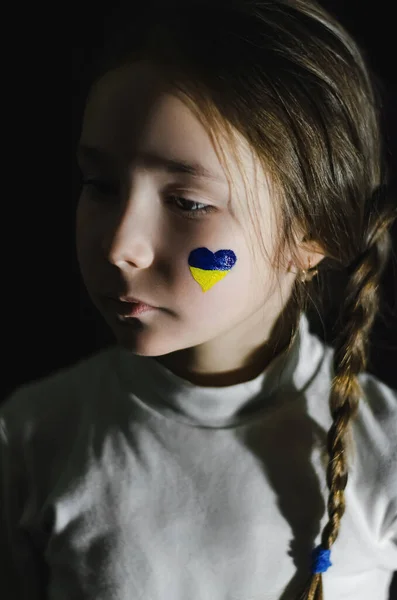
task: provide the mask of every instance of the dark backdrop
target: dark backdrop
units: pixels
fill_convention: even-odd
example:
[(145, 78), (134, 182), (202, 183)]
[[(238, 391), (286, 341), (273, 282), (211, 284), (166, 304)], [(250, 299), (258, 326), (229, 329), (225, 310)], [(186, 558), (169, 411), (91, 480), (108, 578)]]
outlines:
[[(18, 192), (7, 205), (8, 218), (2, 222), (5, 235), (13, 234), (7, 243), (3, 261), (3, 281), (7, 281), (3, 315), (3, 338), (8, 360), (3, 382), (2, 399), (21, 384), (47, 375), (57, 369), (64, 367), (112, 342), (112, 336), (89, 300), (80, 277), (75, 250), (74, 221), (80, 182), (74, 157), (75, 147), (78, 140), (84, 99), (87, 91), (92, 63), (103, 44), (105, 32), (111, 19), (109, 4), (113, 13), (118, 3), (84, 1), (67, 7), (60, 5), (58, 12), (43, 19), (37, 16), (25, 45), (23, 61), (16, 60), (13, 76), (29, 78), (29, 85), (22, 79), (21, 95), (30, 120), (38, 120), (34, 141), (27, 137), (24, 127), (16, 128), (16, 150), (34, 165), (33, 181), (28, 178), (25, 170), (18, 172), (13, 182)], [(395, 54), (394, 5), (387, 0), (368, 2), (361, 0), (324, 0), (323, 4), (333, 11), (367, 51), (370, 62), (384, 88), (384, 111), (389, 163), (397, 173), (397, 69), (392, 59)], [(390, 262), (382, 281), (387, 324), (379, 317), (375, 323), (368, 370), (397, 390), (397, 268)], [(68, 50), (70, 41), (72, 54), (72, 98), (71, 145), (68, 137), (69, 121), (66, 100), (69, 96), (69, 79), (65, 77)], [(340, 301), (336, 292), (325, 320), (328, 335)], [(65, 183), (69, 171), (59, 174), (70, 158), (72, 162), (72, 190)], [(136, 3), (136, 11), (153, 10), (156, 1)], [(312, 327), (323, 337), (316, 315), (309, 313)], [(393, 227), (394, 253), (397, 247), (397, 224)], [(397, 582), (395, 577), (391, 595), (397, 599)], [(335, 280), (335, 290), (342, 289), (342, 281)], [(53, 139), (43, 148), (45, 135)], [(40, 76), (44, 82), (34, 85)], [(65, 151), (70, 146), (71, 156)]]
[[(80, 276), (75, 249), (75, 212), (80, 186), (80, 181), (74, 155), (80, 130), (81, 118), (93, 62), (103, 44), (105, 31), (118, 4), (86, 0), (69, 10), (70, 29), (65, 28), (61, 43), (71, 44), (72, 58), (72, 120), (66, 119), (66, 100), (69, 96), (69, 79), (65, 78), (66, 51), (54, 42), (60, 31), (40, 19), (33, 32), (25, 72), (44, 79), (35, 90), (35, 79), (30, 79), (30, 88), (22, 90), (32, 107), (28, 119), (38, 121), (37, 139), (17, 139), (19, 154), (34, 165), (34, 181), (29, 181), (24, 171), (17, 171), (15, 184), (18, 191), (17, 199), (7, 203), (10, 227), (4, 234), (13, 233), (14, 241), (6, 246), (3, 275), (7, 282), (7, 292), (4, 298), (3, 336), (10, 359), (1, 394), (3, 398), (17, 385), (46, 375), (54, 370), (72, 363), (111, 342), (113, 338), (88, 298)], [(384, 110), (389, 162), (397, 173), (397, 70), (392, 58), (395, 54), (394, 39), (391, 30), (393, 22), (393, 7), (385, 0), (379, 0), (372, 6), (364, 1), (324, 0), (324, 4), (332, 9), (367, 51), (370, 62), (384, 89)], [(390, 261), (382, 281), (386, 324), (379, 315), (375, 323), (368, 370), (397, 389), (397, 263)], [(325, 318), (327, 337), (332, 339), (331, 327), (340, 303), (337, 290), (343, 290), (343, 276), (336, 276), (333, 288), (334, 298), (329, 300), (329, 310)], [(136, 6), (136, 12), (151, 11), (159, 0), (150, 0)], [(68, 168), (61, 171), (70, 157), (72, 166), (72, 190), (64, 183), (70, 172)], [(308, 313), (313, 327), (323, 338), (323, 333), (315, 314)], [(61, 12), (56, 15), (56, 24), (68, 21), (68, 15)], [(397, 222), (393, 228), (394, 254), (397, 246)], [(44, 135), (53, 136), (51, 141), (43, 141)], [(67, 138), (71, 128), (71, 144)]]

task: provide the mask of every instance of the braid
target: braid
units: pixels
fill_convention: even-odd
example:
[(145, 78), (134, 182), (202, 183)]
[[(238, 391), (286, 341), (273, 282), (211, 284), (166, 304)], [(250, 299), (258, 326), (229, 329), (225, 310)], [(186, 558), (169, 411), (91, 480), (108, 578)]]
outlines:
[(391, 247), (391, 238), (389, 229), (397, 216), (397, 209), (389, 206), (381, 215), (376, 214), (376, 221), (366, 249), (354, 262), (348, 270), (349, 276), (345, 301), (335, 328), (340, 332), (336, 338), (333, 361), (334, 377), (332, 383), (329, 403), (333, 422), (327, 436), (328, 465), (326, 478), (329, 491), (327, 507), (329, 519), (322, 532), (321, 543), (313, 552), (314, 562), (311, 575), (299, 600), (323, 600), (322, 573), (332, 564), (329, 560), (331, 547), (338, 536), (341, 520), (345, 510), (345, 501), (344, 492), (348, 479), (346, 451), (352, 444), (350, 421), (356, 416), (360, 399), (363, 395), (358, 378), (359, 373), (366, 369), (368, 355), (369, 337), (379, 306), (379, 291), (380, 279), (386, 265)]

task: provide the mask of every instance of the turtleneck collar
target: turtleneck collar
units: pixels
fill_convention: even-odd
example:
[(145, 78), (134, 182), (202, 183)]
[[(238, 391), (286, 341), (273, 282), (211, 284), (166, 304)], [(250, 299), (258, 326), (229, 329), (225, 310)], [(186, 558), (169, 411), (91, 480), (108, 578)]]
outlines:
[(221, 428), (235, 426), (258, 417), (283, 401), (283, 391), (286, 399), (294, 396), (291, 392), (300, 393), (317, 371), (324, 355), (324, 347), (321, 341), (309, 331), (309, 322), (304, 312), (300, 318), (298, 331), (292, 345), (280, 354), (255, 378), (249, 381), (222, 387), (209, 387), (196, 385), (174, 374), (152, 357), (139, 356), (119, 346), (114, 347), (115, 368), (121, 380), (123, 388), (140, 402), (169, 418), (197, 427)]

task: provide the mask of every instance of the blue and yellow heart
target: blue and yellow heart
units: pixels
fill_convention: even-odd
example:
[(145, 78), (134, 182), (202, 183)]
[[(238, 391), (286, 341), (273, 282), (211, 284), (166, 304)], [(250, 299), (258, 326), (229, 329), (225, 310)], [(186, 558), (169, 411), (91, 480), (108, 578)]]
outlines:
[(231, 250), (220, 250), (214, 253), (205, 247), (201, 247), (194, 250), (190, 253), (188, 261), (189, 267), (193, 277), (201, 287), (204, 292), (208, 291), (216, 283), (224, 278), (235, 264), (237, 260), (235, 253)]

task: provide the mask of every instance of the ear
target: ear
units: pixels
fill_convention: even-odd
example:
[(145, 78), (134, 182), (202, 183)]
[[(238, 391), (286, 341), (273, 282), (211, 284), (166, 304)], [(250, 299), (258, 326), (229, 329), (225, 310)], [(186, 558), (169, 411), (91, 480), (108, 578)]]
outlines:
[(317, 266), (325, 257), (325, 252), (321, 245), (316, 242), (302, 242), (300, 245), (300, 249), (298, 253), (302, 267), (300, 267), (304, 269), (308, 269), (310, 264), (310, 268)]
[[(309, 238), (310, 237), (299, 232), (297, 244), (297, 260), (298, 262), (295, 266), (299, 269), (309, 270), (307, 269), (315, 267), (325, 258), (326, 253), (319, 243)], [(293, 264), (291, 261), (289, 265)]]

